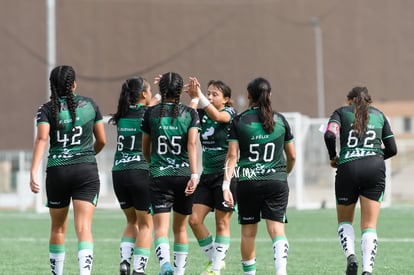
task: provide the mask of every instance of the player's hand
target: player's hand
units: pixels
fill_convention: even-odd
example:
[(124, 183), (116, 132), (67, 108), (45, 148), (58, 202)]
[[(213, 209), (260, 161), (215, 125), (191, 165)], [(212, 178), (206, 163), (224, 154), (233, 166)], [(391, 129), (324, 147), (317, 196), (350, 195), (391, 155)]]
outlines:
[(198, 178), (190, 178), (190, 180), (189, 180), (185, 189), (185, 191), (184, 191), (186, 196), (192, 195), (195, 191), (198, 184), (199, 180)]
[(30, 180), (30, 187), (32, 192), (35, 193), (39, 193), (40, 189), (40, 187), (37, 183), (32, 177)]
[(197, 79), (196, 77), (190, 77), (189, 80), (188, 89), (187, 91), (190, 97), (193, 98), (199, 98), (199, 96), (201, 92), (200, 84)]
[(162, 76), (161, 74), (157, 76), (155, 77), (154, 78), (154, 82), (153, 80), (154, 85), (155, 85), (159, 84), (159, 82)]
[(330, 160), (330, 166), (333, 168), (338, 168), (338, 161), (339, 159), (337, 155), (334, 159)]
[(231, 193), (230, 189), (226, 189), (228, 190), (223, 190), (223, 195), (224, 201), (227, 205), (228, 207), (233, 208), (234, 206), (234, 202), (232, 193)]

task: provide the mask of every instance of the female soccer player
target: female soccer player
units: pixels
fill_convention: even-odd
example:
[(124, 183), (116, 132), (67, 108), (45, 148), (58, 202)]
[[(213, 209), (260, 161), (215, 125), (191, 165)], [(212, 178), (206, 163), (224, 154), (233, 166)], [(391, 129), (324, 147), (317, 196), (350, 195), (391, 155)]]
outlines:
[(92, 218), (99, 194), (100, 184), (95, 156), (104, 147), (106, 140), (102, 118), (99, 108), (92, 99), (75, 94), (76, 84), (75, 70), (70, 66), (64, 65), (52, 69), (50, 76), (50, 84), (51, 94), (50, 101), (42, 105), (37, 112), (37, 134), (34, 147), (30, 178), (30, 185), (32, 192), (39, 193), (40, 187), (36, 177), (42, 159), (47, 147), (48, 140), (50, 140), (49, 156), (47, 163), (46, 189), (48, 206), (51, 219), (51, 228), (49, 244), (49, 252), (52, 274), (62, 275), (65, 256), (65, 237), (67, 229), (69, 206), (72, 198), (75, 228), (78, 241), (78, 261), (81, 275), (86, 275), (91, 273), (93, 258)]
[[(225, 164), (225, 172), (222, 188), (225, 201), (230, 207), (234, 206), (234, 199), (230, 189), (230, 180), (233, 175), (238, 176), (237, 183), (237, 199), (239, 219), (242, 234), (241, 245), (242, 266), (245, 275), (256, 274), (256, 265), (255, 240), (259, 223), (261, 218), (265, 219), (268, 233), (272, 240), (276, 272), (277, 275), (282, 275), (286, 274), (288, 251), (288, 243), (285, 233), (284, 223), (287, 223), (286, 210), (288, 203), (289, 189), (287, 181), (287, 176), (293, 169), (296, 157), (291, 129), (283, 114), (273, 111), (270, 98), (271, 94), (271, 84), (265, 79), (260, 77), (251, 81), (247, 86), (248, 96), (250, 103), (250, 108), (234, 118), (230, 126), (229, 139), (229, 146)], [(238, 159), (238, 169), (234, 169)]]
[[(344, 253), (347, 258), (346, 275), (352, 275), (357, 274), (358, 264), (355, 254), (355, 238), (353, 222), (356, 203), (359, 198), (361, 209), (361, 243), (363, 275), (372, 274), (378, 243), (376, 228), (381, 203), (385, 189), (385, 165), (384, 160), (396, 155), (397, 149), (394, 137), (389, 124), (384, 114), (377, 109), (371, 106), (372, 101), (366, 87), (355, 87), (347, 94), (347, 105), (336, 109), (330, 117), (324, 137), (330, 160), (330, 165), (337, 169), (335, 181), (335, 193), (337, 205), (338, 235)], [(339, 135), (340, 142), (340, 151), (338, 157), (336, 151), (336, 139)]]
[[(183, 88), (183, 79), (178, 73), (170, 72), (162, 75), (158, 82), (161, 96), (161, 103), (150, 108), (146, 111), (142, 125), (143, 136), (142, 143), (144, 156), (149, 164), (151, 181), (150, 187), (151, 205), (153, 211), (154, 233), (154, 244), (161, 270), (160, 275), (184, 275), (188, 252), (188, 236), (186, 228), (188, 216), (192, 209), (192, 195), (198, 183), (197, 144), (199, 124), (198, 113), (193, 109), (180, 103), (180, 98)], [(173, 209), (173, 219), (172, 226), (174, 237), (174, 263), (172, 268), (170, 261), (170, 249), (168, 235), (171, 209)]]
[[(219, 80), (213, 80), (209, 81), (207, 91), (207, 97), (202, 94), (198, 80), (195, 78), (190, 78), (190, 83), (188, 93), (192, 99), (190, 105), (199, 106), (198, 112), (201, 119), (201, 129), (200, 140), (202, 147), (202, 153), (203, 172), (200, 178), (199, 184), (194, 195), (193, 208), (189, 220), (190, 225), (199, 245), (205, 254), (208, 260), (205, 270), (200, 274), (220, 274), (220, 270), (225, 266), (224, 260), (230, 245), (230, 219), (234, 209), (229, 207), (224, 203), (222, 188), (221, 189), (224, 173), (223, 168), (228, 146), (227, 139), (229, 125), (236, 112), (232, 106), (231, 97), (231, 89), (223, 82)], [(216, 236), (214, 240), (209, 230), (203, 222), (210, 211), (215, 211), (216, 231)], [(235, 190), (235, 181), (232, 184), (232, 190)]]
[(127, 223), (123, 233), (120, 245), (120, 254), (121, 258), (120, 269), (120, 275), (130, 275), (131, 256), (133, 255), (133, 275), (144, 274), (149, 259), (152, 240), (152, 217), (150, 214), (150, 205), (149, 182), (148, 165), (143, 156), (142, 151), (142, 134), (140, 126), (145, 112), (151, 101), (152, 94), (150, 84), (146, 80), (141, 77), (134, 77), (126, 80), (123, 84), (119, 99), (117, 111), (112, 117), (109, 122), (117, 126), (117, 147), (115, 153), (112, 171), (113, 187), (121, 208), (125, 215)]

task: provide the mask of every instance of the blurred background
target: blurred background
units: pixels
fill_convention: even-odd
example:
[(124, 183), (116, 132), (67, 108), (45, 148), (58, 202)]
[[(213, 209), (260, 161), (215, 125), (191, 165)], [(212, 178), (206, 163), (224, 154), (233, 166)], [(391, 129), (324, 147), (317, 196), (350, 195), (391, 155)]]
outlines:
[[(293, 126), (297, 149), (301, 158), (291, 177), (292, 194), (291, 207), (333, 207), (333, 171), (329, 168), (327, 155), (319, 129), (334, 109), (343, 104), (347, 93), (353, 86), (367, 86), (376, 106), (388, 116), (398, 141), (399, 155), (389, 162), (389, 181), (385, 205), (414, 203), (414, 192), (410, 185), (414, 169), (414, 95), (412, 91), (414, 66), (414, 1), (402, 0), (312, 0), (42, 0), (0, 0), (0, 133), (0, 208), (39, 209), (41, 204), (28, 188), (28, 174), (35, 130), (34, 119), (37, 108), (49, 98), (48, 82), (49, 72), (54, 66), (64, 64), (72, 65), (77, 72), (78, 94), (91, 97), (98, 103), (104, 116), (116, 111), (117, 102), (123, 80), (132, 76), (140, 75), (151, 81), (156, 75), (171, 71), (181, 74), (185, 80), (190, 76), (197, 76), (204, 88), (210, 79), (221, 79), (232, 88), (232, 96), (238, 112), (247, 108), (246, 86), (249, 81), (258, 76), (266, 77), (272, 85), (272, 103), (275, 110), (286, 113)], [(115, 129), (108, 128), (108, 146), (99, 157), (102, 187), (102, 204), (116, 207), (110, 177)], [(183, 94), (182, 101), (187, 104), (188, 97)], [(158, 87), (152, 87), (154, 93)]]

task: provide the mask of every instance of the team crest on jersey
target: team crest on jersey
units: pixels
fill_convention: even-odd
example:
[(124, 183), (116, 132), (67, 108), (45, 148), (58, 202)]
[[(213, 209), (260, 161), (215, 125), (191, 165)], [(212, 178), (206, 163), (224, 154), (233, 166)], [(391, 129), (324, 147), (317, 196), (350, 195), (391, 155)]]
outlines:
[(202, 138), (205, 140), (209, 139), (208, 138), (208, 137), (213, 136), (215, 131), (214, 127), (209, 127), (211, 128), (207, 128), (205, 132), (202, 134)]

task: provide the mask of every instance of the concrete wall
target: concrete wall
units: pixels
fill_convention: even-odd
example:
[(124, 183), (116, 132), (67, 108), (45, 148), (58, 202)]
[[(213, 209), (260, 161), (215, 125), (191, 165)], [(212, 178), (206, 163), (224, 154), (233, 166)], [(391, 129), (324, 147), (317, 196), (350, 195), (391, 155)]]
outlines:
[[(250, 80), (259, 75), (269, 79), (273, 87), (272, 102), (275, 109), (284, 112), (297, 112), (316, 117), (318, 112), (314, 30), (310, 21), (315, 16), (319, 18), (322, 32), (325, 94), (325, 115), (344, 102), (347, 91), (357, 84), (367, 86), (374, 100), (414, 100), (412, 74), (414, 67), (414, 18), (412, 14), (414, 1), (400, 0), (347, 0), (292, 0), (286, 1), (254, 0), (56, 0), (57, 63), (73, 65), (78, 75), (78, 93), (92, 97), (99, 103), (104, 116), (115, 111), (121, 84), (125, 78), (138, 74), (150, 79), (161, 72), (176, 71), (184, 77), (197, 76), (204, 85), (211, 79), (220, 79), (231, 85), (237, 109), (242, 110), (247, 107), (245, 87)], [(38, 106), (46, 100), (48, 94), (46, 48), (46, 0), (0, 0), (0, 94), (0, 149), (31, 149), (33, 142), (33, 120)]]

